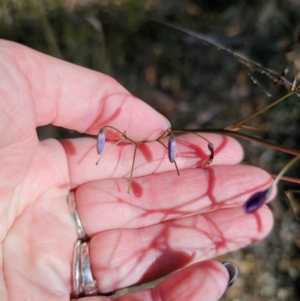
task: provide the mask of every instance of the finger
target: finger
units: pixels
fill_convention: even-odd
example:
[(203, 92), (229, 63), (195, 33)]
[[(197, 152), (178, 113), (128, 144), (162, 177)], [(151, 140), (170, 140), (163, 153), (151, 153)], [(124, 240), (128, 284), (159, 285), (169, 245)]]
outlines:
[(153, 280), (170, 273), (187, 265), (223, 254), (245, 246), (258, 240), (267, 235), (271, 228), (273, 221), (271, 212), (267, 207), (263, 207), (254, 214), (245, 214), (241, 208), (224, 209), (201, 215), (183, 218), (140, 229), (120, 229), (104, 231), (93, 237), (90, 243), (90, 257), (93, 274), (98, 283), (98, 287), (101, 292), (109, 292), (124, 287)]
[(81, 220), (87, 233), (91, 237), (101, 231), (123, 227), (128, 228), (137, 228), (147, 226), (188, 215), (193, 215), (222, 208), (242, 206), (245, 202), (254, 192), (263, 190), (270, 186), (272, 179), (265, 171), (251, 166), (236, 165), (232, 166), (212, 166), (206, 169), (190, 169), (182, 171), (179, 178), (174, 171), (134, 179), (132, 186), (132, 193), (127, 194), (128, 181), (124, 179), (114, 180), (94, 181), (81, 186), (77, 189), (75, 194), (77, 207)]
[(45, 125), (51, 123), (55, 125), (95, 135), (103, 125), (110, 125), (128, 131), (136, 139), (145, 139), (156, 135), (169, 127), (168, 120), (149, 106), (132, 95), (113, 79), (106, 75), (56, 59), (18, 44), (6, 41), (0, 41), (0, 53), (1, 61), (5, 61), (9, 68), (18, 69), (17, 80), (24, 85), (16, 84), (14, 90), (25, 85), (27, 89), (25, 91), (32, 97), (24, 100), (33, 102), (35, 116), (34, 120), (37, 126)]
[[(126, 143), (113, 147), (102, 157), (98, 165), (95, 164), (99, 157), (96, 152), (95, 144), (95, 140), (88, 138), (80, 138), (82, 139), (64, 140), (62, 142), (68, 158), (72, 186), (75, 187), (83, 183), (99, 179), (125, 177), (129, 177), (133, 160), (134, 145)], [(171, 170), (176, 170), (174, 165), (169, 162), (166, 148), (156, 141), (139, 145), (135, 158), (133, 175), (134, 177)], [(188, 134), (177, 137), (177, 144), (178, 148), (176, 161), (178, 165), (179, 169), (201, 167), (208, 160), (210, 153), (207, 146), (207, 142), (192, 134)], [(243, 157), (243, 151), (240, 144), (235, 140), (227, 136), (212, 134), (202, 134), (214, 144), (215, 150), (215, 157), (212, 164), (235, 164), (241, 161)], [(107, 150), (113, 143), (107, 142), (105, 146)], [(167, 137), (161, 141), (167, 146)]]
[[(64, 62), (33, 50), (19, 44), (7, 41), (0, 40), (0, 71), (1, 81), (0, 97), (6, 101), (0, 101), (0, 133), (1, 137), (0, 146), (0, 178), (4, 179), (0, 184), (0, 194), (5, 197), (7, 192), (23, 180), (38, 148), (38, 141), (35, 128), (49, 123), (87, 133), (96, 134), (103, 125), (111, 125), (128, 131), (136, 139), (142, 140), (156, 135), (169, 127), (169, 123), (165, 118), (143, 102), (133, 96), (114, 80), (106, 75)], [(3, 211), (7, 210), (4, 205)]]
[(169, 276), (154, 288), (140, 291), (135, 293), (128, 294), (116, 299), (119, 301), (139, 300), (148, 301), (156, 301), (163, 300), (167, 301), (180, 300), (187, 300), (191, 301), (196, 300), (216, 301), (220, 299), (227, 287), (228, 281), (228, 273), (225, 267), (221, 263), (212, 261), (205, 261), (193, 265), (179, 271)]
[[(227, 287), (228, 281), (228, 273), (225, 267), (221, 263), (213, 261), (206, 261), (194, 264), (171, 275), (165, 279), (155, 287), (153, 288), (141, 290), (137, 292), (127, 294), (116, 299), (118, 301), (158, 301), (162, 300), (166, 301), (181, 300), (187, 300), (191, 301), (196, 300), (216, 301), (220, 299)], [(107, 301), (112, 299), (108, 297), (100, 297), (87, 298), (86, 301)], [(79, 300), (85, 301), (85, 298)]]

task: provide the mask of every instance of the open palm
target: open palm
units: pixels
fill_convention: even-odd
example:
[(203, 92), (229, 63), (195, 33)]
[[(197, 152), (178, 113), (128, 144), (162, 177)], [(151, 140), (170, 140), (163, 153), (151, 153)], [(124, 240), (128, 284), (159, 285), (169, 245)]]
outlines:
[[(131, 193), (127, 194), (128, 178), (132, 161), (133, 147), (129, 144), (121, 144), (111, 149), (96, 167), (95, 138), (89, 137), (59, 141), (52, 139), (38, 141), (35, 127), (50, 124), (94, 135), (105, 125), (111, 125), (126, 133), (130, 138), (139, 141), (154, 139), (169, 127), (168, 121), (146, 104), (134, 97), (114, 80), (105, 75), (52, 58), (12, 42), (0, 41), (0, 48), (0, 176), (0, 223), (1, 255), (0, 300), (69, 300), (72, 289), (72, 254), (77, 235), (66, 201), (70, 190), (75, 190), (75, 198), (79, 214), (87, 234), (91, 237), (90, 248), (90, 258), (92, 271), (100, 292), (105, 293), (155, 279), (178, 270), (154, 288), (122, 296), (117, 300), (202, 300), (218, 300), (227, 286), (229, 277), (226, 268), (221, 264), (208, 259), (244, 246), (260, 239), (268, 233), (272, 225), (272, 216), (267, 207), (261, 208), (257, 213), (248, 215), (242, 211), (243, 202), (254, 192), (268, 187), (271, 182), (270, 176), (260, 169), (236, 164), (242, 159), (243, 153), (239, 144), (231, 138), (217, 135), (206, 135), (215, 146), (215, 159), (212, 165), (205, 169), (199, 168), (208, 157), (207, 145), (198, 137), (188, 134), (178, 138), (178, 165), (182, 173), (178, 178), (173, 164), (168, 161), (165, 150), (159, 143), (153, 142), (139, 146), (136, 158)], [(80, 300), (111, 300), (106, 296), (84, 297)], [(107, 136), (111, 141), (119, 138), (112, 130)], [(106, 141), (106, 148), (113, 142)]]

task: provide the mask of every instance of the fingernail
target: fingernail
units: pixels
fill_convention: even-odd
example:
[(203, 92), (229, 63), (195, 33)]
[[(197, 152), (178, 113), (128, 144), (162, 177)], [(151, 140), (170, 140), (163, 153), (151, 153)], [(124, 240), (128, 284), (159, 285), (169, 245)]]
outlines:
[(232, 286), (235, 282), (239, 274), (239, 270), (237, 265), (234, 263), (229, 261), (221, 263), (226, 267), (226, 268), (229, 274), (229, 278), (228, 287)]

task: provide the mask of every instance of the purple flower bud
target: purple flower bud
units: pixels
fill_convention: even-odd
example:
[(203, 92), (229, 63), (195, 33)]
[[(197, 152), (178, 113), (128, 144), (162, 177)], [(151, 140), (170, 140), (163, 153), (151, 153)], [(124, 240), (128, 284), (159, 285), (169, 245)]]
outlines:
[(105, 138), (105, 133), (103, 129), (101, 129), (98, 134), (97, 139), (97, 151), (99, 155), (103, 152), (105, 142), (106, 136)]
[(175, 136), (170, 136), (169, 140), (168, 141), (168, 154), (169, 160), (172, 164), (175, 160), (177, 151), (177, 145)]
[(270, 190), (271, 188), (268, 189), (263, 191), (255, 192), (245, 203), (243, 207), (245, 212), (248, 213), (252, 213), (256, 211), (262, 206), (264, 205), (268, 198), (270, 194)]

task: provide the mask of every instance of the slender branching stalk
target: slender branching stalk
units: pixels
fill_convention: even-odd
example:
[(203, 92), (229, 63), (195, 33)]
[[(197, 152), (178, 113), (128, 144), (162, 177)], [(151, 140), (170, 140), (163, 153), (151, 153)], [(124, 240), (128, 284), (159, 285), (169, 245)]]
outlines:
[(294, 158), (290, 161), (288, 163), (280, 172), (274, 180), (273, 185), (276, 186), (281, 179), (284, 174), (294, 165), (295, 165), (298, 160), (300, 160), (300, 157), (296, 157)]
[[(132, 139), (124, 132), (111, 126), (107, 125), (100, 129), (97, 139), (97, 151), (100, 157), (96, 163), (97, 164), (110, 149), (122, 142), (127, 142), (134, 145), (134, 150), (129, 179), (128, 193), (130, 193), (130, 189), (132, 181), (135, 162), (138, 146), (145, 143), (156, 142), (160, 143), (168, 152), (169, 161), (174, 164), (178, 175), (181, 175), (175, 159), (177, 150), (177, 144), (175, 134), (186, 133), (191, 133), (206, 141), (208, 149), (210, 153), (209, 157), (203, 165), (203, 168), (207, 167), (214, 159), (214, 145), (200, 133), (214, 133), (227, 135), (251, 141), (276, 150), (296, 156), (282, 170), (275, 178), (271, 187), (264, 191), (256, 193), (246, 202), (244, 207), (246, 212), (251, 212), (256, 211), (259, 206), (263, 205), (271, 193), (273, 187), (277, 185), (279, 180), (284, 180), (300, 184), (300, 179), (293, 178), (284, 176), (284, 174), (300, 157), (300, 150), (289, 148), (272, 142), (266, 141), (260, 138), (240, 132), (240, 130), (251, 130), (258, 131), (259, 129), (245, 124), (246, 122), (259, 115), (271, 108), (277, 105), (284, 100), (294, 95), (300, 96), (300, 87), (298, 84), (299, 73), (294, 73), (294, 79), (292, 83), (285, 77), (288, 70), (287, 68), (279, 75), (271, 70), (264, 68), (260, 65), (224, 47), (209, 37), (166, 22), (156, 21), (164, 25), (175, 28), (190, 35), (194, 36), (207, 43), (227, 52), (241, 63), (246, 72), (250, 75), (250, 78), (255, 82), (250, 74), (254, 71), (264, 74), (270, 78), (278, 85), (283, 85), (287, 88), (288, 93), (247, 117), (237, 122), (222, 129), (178, 129), (174, 130), (170, 128), (165, 131), (156, 139), (144, 141), (136, 141)], [(114, 130), (120, 134), (120, 139), (114, 143), (104, 151), (105, 133), (106, 128)], [(160, 140), (169, 136), (168, 146)]]
[(192, 132), (209, 133), (213, 133), (227, 135), (236, 137), (251, 141), (274, 149), (279, 151), (296, 156), (300, 156), (300, 151), (295, 149), (289, 148), (275, 143), (269, 142), (259, 138), (255, 137), (242, 133), (225, 129), (188, 129), (186, 130), (188, 133)]
[(295, 94), (300, 91), (295, 90), (295, 91), (290, 92), (277, 100), (268, 105), (260, 110), (249, 116), (236, 123), (225, 128), (227, 130), (235, 131), (240, 129), (242, 124), (246, 122), (264, 112), (274, 106), (278, 104), (285, 99)]
[(97, 166), (98, 164), (105, 154), (111, 149), (120, 143), (125, 141), (125, 139), (119, 139), (121, 140), (117, 141), (114, 143), (102, 153), (96, 163)]
[(134, 143), (134, 152), (133, 157), (131, 170), (129, 180), (128, 189), (127, 193), (128, 192), (129, 195), (130, 191), (132, 180), (134, 166), (136, 155), (137, 150), (138, 146), (138, 144), (136, 143)]

